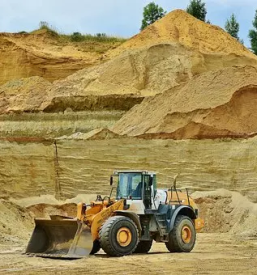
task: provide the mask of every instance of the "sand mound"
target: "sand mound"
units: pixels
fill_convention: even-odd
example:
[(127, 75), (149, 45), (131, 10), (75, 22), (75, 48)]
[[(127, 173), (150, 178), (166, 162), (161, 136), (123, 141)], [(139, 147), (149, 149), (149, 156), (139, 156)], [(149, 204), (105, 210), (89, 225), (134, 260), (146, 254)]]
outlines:
[(250, 202), (247, 198), (236, 192), (226, 191), (228, 190), (219, 189), (219, 190), (208, 192), (196, 192), (191, 195), (195, 200), (200, 210), (200, 214), (205, 220), (205, 228), (202, 230), (205, 232), (217, 232), (224, 233), (229, 232), (233, 234), (237, 235), (241, 237), (248, 238), (257, 237), (257, 204)]
[(49, 195), (33, 196), (20, 199), (16, 199), (10, 198), (10, 202), (23, 208), (27, 208), (32, 207), (36, 205), (59, 206), (71, 204), (76, 204), (80, 202), (85, 202), (87, 203), (91, 201), (96, 199), (97, 195), (95, 194), (78, 194), (76, 197), (62, 201), (63, 200), (57, 200), (53, 195)]
[(8, 250), (10, 248), (14, 249), (20, 246), (24, 246), (28, 239), (34, 226), (33, 221), (32, 215), (27, 210), (12, 203), (2, 200), (0, 200), (0, 245), (2, 247), (6, 247)]
[[(81, 70), (60, 81), (55, 81), (52, 86), (38, 79), (38, 88), (31, 89), (32, 96), (28, 95), (26, 90), (34, 84), (34, 78), (28, 79), (21, 87), (19, 92), (13, 87), (16, 97), (12, 95), (11, 99), (5, 98), (8, 93), (6, 86), (0, 88), (4, 97), (0, 113), (7, 113), (13, 110), (17, 111), (26, 111), (63, 112), (68, 109), (73, 111), (98, 110), (121, 110), (126, 111), (142, 101), (144, 97), (153, 96), (186, 82), (199, 74), (232, 66), (257, 66), (257, 57), (220, 28), (201, 22), (183, 11), (177, 10), (169, 14), (114, 50), (110, 60), (102, 64)], [(11, 81), (7, 86), (13, 86)]]
[(242, 68), (236, 67), (227, 68), (213, 72), (204, 73), (199, 76), (194, 78), (184, 85), (174, 88), (160, 95), (150, 98), (144, 100), (143, 103), (135, 107), (121, 118), (115, 125), (112, 130), (116, 133), (121, 134), (127, 134), (133, 136), (140, 136), (146, 138), (171, 138), (175, 139), (194, 138), (233, 137), (245, 137), (254, 135), (257, 131), (257, 68), (247, 66)]
[(202, 53), (218, 53), (227, 54), (234, 53), (232, 54), (247, 56), (256, 59), (256, 57), (247, 49), (235, 39), (222, 29), (219, 27), (209, 24), (203, 22), (190, 15), (186, 12), (182, 10), (174, 10), (158, 21), (151, 25), (110, 53), (111, 56), (116, 55), (124, 51), (143, 47), (152, 44), (154, 40), (155, 43), (172, 42), (177, 42), (183, 45), (197, 50)]
[(194, 76), (208, 71), (215, 70), (233, 65), (243, 66), (248, 65), (257, 65), (256, 60), (252, 58), (233, 55), (202, 54), (177, 43), (167, 43), (146, 47), (140, 50), (132, 50), (119, 56), (104, 64), (88, 69), (82, 70), (69, 77), (64, 80), (56, 82), (49, 90), (47, 100), (40, 106), (40, 110), (47, 112), (64, 111), (69, 108), (74, 111), (89, 110), (128, 110), (136, 104), (140, 103), (144, 97), (156, 95), (187, 81)]
[(0, 113), (19, 112), (23, 112), (30, 111), (30, 112), (38, 110), (40, 106), (46, 99), (46, 89), (51, 86), (50, 82), (40, 77), (32, 77), (30, 78), (25, 78), (11, 81), (1, 86), (0, 87)]
[(91, 201), (97, 199), (95, 194), (86, 195), (88, 194), (79, 194), (74, 198), (64, 201), (58, 201), (52, 195), (48, 195), (37, 197), (32, 197), (16, 200), (12, 199), (8, 200), (0, 200), (0, 250), (7, 252), (19, 251), (24, 249), (28, 242), (34, 227), (34, 218), (44, 218), (49, 219), (51, 215), (58, 215), (76, 217), (77, 207), (77, 202), (84, 202), (88, 203)]

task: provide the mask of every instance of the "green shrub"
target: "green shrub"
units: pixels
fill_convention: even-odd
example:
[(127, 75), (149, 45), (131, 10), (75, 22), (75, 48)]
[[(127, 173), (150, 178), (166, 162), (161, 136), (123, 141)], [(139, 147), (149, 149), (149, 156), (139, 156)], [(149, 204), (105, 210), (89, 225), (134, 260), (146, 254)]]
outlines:
[(49, 23), (45, 21), (40, 21), (39, 25), (39, 29), (44, 29), (53, 36), (59, 36), (57, 29), (51, 25), (49, 25)]
[(83, 35), (79, 32), (75, 32), (70, 36), (70, 40), (73, 42), (80, 42), (84, 40), (84, 39)]

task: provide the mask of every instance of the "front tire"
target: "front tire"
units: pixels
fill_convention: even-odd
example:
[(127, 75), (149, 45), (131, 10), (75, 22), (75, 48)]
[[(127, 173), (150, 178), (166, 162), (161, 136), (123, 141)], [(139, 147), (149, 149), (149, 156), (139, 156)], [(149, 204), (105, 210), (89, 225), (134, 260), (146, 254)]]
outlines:
[(189, 217), (185, 216), (179, 215), (176, 219), (174, 226), (172, 230), (169, 234), (169, 240), (166, 244), (167, 249), (171, 252), (190, 252), (194, 247), (196, 239), (196, 233), (195, 228), (193, 222)]
[(99, 234), (100, 240), (100, 245), (103, 250), (110, 256), (120, 256), (129, 255), (133, 253), (138, 245), (139, 237), (138, 231), (137, 227), (133, 221), (127, 217), (121, 216), (115, 216), (109, 218), (103, 225), (100, 230)]

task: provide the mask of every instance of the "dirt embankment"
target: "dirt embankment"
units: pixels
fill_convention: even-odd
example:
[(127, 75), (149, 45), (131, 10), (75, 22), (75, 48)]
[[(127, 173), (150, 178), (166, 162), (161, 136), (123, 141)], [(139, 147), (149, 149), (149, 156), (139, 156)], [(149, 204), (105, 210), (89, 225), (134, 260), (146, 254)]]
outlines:
[(118, 138), (110, 132), (98, 130), (87, 134), (74, 135), (67, 139), (58, 139), (55, 144), (54, 140), (42, 142), (31, 141), (26, 137), (22, 140), (0, 141), (1, 152), (0, 163), (0, 178), (1, 198), (25, 198), (30, 196), (53, 195), (59, 198), (67, 199), (82, 193), (90, 194), (101, 193), (110, 194), (109, 176), (115, 170), (136, 170), (140, 169), (158, 172), (158, 187), (163, 188), (169, 188), (173, 181), (173, 177), (179, 173), (178, 186), (187, 187), (191, 190), (208, 191), (220, 188), (237, 191), (246, 196), (253, 202), (257, 202), (256, 182), (257, 174), (257, 138), (230, 140), (181, 140), (177, 141), (171, 140), (148, 140), (132, 138)]
[(194, 78), (185, 84), (169, 90), (160, 95), (144, 100), (142, 104), (134, 107), (117, 122), (112, 129), (115, 132), (122, 135), (139, 136), (143, 138), (167, 138), (176, 139), (232, 137), (248, 137), (257, 134), (257, 119), (256, 115), (257, 93), (257, 71), (255, 67), (245, 66), (247, 67), (235, 67), (227, 68), (213, 72), (204, 73)]
[(230, 233), (241, 238), (257, 238), (257, 204), (249, 201), (248, 199), (237, 192), (233, 192), (223, 189), (218, 190), (209, 192), (196, 192), (192, 195), (196, 202), (199, 207), (201, 215), (205, 220), (205, 226), (202, 232), (219, 233)]
[[(17, 92), (15, 81), (0, 87), (1, 93), (4, 97), (4, 107), (0, 108), (0, 113), (19, 112), (33, 112), (37, 111), (52, 112), (62, 112), (68, 109), (75, 111), (96, 110), (128, 110), (135, 105), (140, 103), (144, 97), (154, 96), (186, 82), (194, 77), (206, 72), (213, 71), (234, 66), (257, 66), (257, 58), (246, 48), (220, 28), (202, 22), (182, 11), (178, 10), (172, 12), (120, 46), (115, 49), (110, 50), (110, 56), (106, 56), (104, 64), (95, 53), (85, 51), (72, 45), (58, 48), (58, 43), (50, 39), (47, 34), (33, 35), (34, 40), (26, 36), (5, 35), (0, 38), (14, 44), (12, 54), (8, 53), (9, 57), (16, 61), (16, 48), (25, 49), (28, 53), (33, 52), (34, 56), (40, 55), (49, 57), (52, 61), (44, 60), (45, 73), (37, 72), (30, 74), (15, 76), (20, 77), (34, 75), (41, 76), (52, 81), (51, 77), (47, 75), (48, 70), (57, 79), (64, 78), (59, 73), (65, 73), (63, 61), (58, 61), (59, 58), (67, 58), (67, 71), (70, 76), (51, 85), (47, 82), (43, 86), (43, 80), (39, 80), (41, 89), (33, 92), (31, 88), (36, 79), (23, 80)], [(18, 65), (20, 72), (27, 63), (22, 59), (22, 65), (16, 62), (5, 69), (10, 68), (14, 74)], [(73, 74), (76, 70), (68, 67), (78, 63), (68, 58), (74, 58), (83, 63), (80, 68), (85, 68)], [(47, 67), (51, 65), (55, 56), (58, 67), (55, 71)], [(30, 57), (34, 64), (41, 66), (39, 61), (35, 61)], [(88, 63), (96, 65), (89, 68)], [(13, 87), (12, 94), (9, 87)]]
[(63, 112), (68, 109), (74, 111), (97, 110), (128, 110), (135, 105), (140, 103), (146, 97), (153, 96), (186, 82), (195, 76), (205, 72), (231, 67), (231, 65), (245, 66), (248, 65), (257, 65), (256, 61), (250, 58), (231, 55), (202, 54), (196, 51), (187, 48), (176, 43), (174, 44), (168, 43), (156, 45), (133, 51), (123, 54), (116, 58), (101, 65), (79, 71), (63, 80), (56, 82), (52, 84), (39, 77), (35, 77), (13, 81), (1, 86), (0, 87), (0, 94), (3, 99), (0, 109), (0, 113), (21, 112), (36, 112), (40, 111), (49, 112)]
[(46, 30), (34, 31), (32, 34), (20, 34), (0, 33), (0, 85), (12, 80), (34, 76), (40, 76), (51, 82), (55, 80), (64, 78), (79, 70), (102, 62), (104, 52), (105, 52), (111, 48), (116, 48), (121, 42), (106, 42), (102, 43), (94, 42), (79, 42), (81, 43), (62, 41), (58, 36), (54, 36)]

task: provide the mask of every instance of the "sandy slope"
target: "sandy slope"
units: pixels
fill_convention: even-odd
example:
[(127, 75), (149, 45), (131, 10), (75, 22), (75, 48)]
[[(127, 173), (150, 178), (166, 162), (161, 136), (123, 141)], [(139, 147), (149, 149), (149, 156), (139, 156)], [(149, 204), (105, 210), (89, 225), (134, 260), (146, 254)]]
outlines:
[(188, 14), (188, 13), (182, 10), (174, 10), (161, 19), (149, 26), (116, 49), (110, 52), (110, 57), (119, 54), (124, 51), (140, 48), (155, 43), (177, 42), (185, 46), (196, 50), (202, 53), (233, 54), (245, 56), (256, 59), (256, 56), (252, 53), (240, 43), (221, 28), (217, 26), (205, 23)]
[[(51, 85), (39, 81), (42, 89), (27, 93), (33, 85), (35, 79), (22, 80), (17, 91), (14, 80), (0, 88), (0, 94), (4, 99), (4, 107), (0, 106), (0, 113), (21, 112), (27, 111), (62, 112), (68, 109), (75, 111), (94, 110), (128, 110), (136, 104), (140, 103), (143, 98), (159, 94), (188, 81), (194, 77), (204, 73), (234, 66), (257, 66), (257, 58), (246, 48), (220, 28), (200, 21), (180, 10), (175, 10), (166, 16), (115, 49), (111, 49), (108, 55), (102, 60), (96, 52), (99, 45), (95, 45), (95, 52), (89, 52), (76, 45), (62, 46), (52, 40), (45, 34), (37, 34), (31, 39), (25, 35), (4, 35), (0, 36), (7, 43), (5, 49), (12, 49), (8, 56), (1, 58), (8, 64), (3, 67), (4, 76), (15, 74), (17, 70), (21, 73), (14, 77), (18, 78), (33, 75), (42, 76), (48, 80), (63, 79)], [(13, 97), (8, 97), (10, 91), (9, 87), (13, 87)], [(26, 52), (25, 57), (19, 57), (20, 52)], [(13, 61), (9, 65), (9, 58)], [(75, 73), (79, 68), (83, 69)], [(64, 75), (69, 77), (64, 79)]]
[(232, 67), (206, 73), (197, 76), (183, 85), (178, 86), (152, 98), (145, 99), (141, 105), (136, 106), (123, 116), (114, 126), (112, 130), (119, 134), (127, 134), (133, 136), (140, 136), (146, 138), (170, 138), (177, 139), (200, 138), (235, 137), (245, 137), (257, 134), (257, 108), (257, 71), (255, 67), (245, 66), (247, 67)]
[(40, 76), (50, 81), (64, 78), (73, 73), (83, 68), (98, 64), (102, 62), (103, 54), (106, 50), (117, 47), (121, 42), (103, 43), (92, 42), (82, 43), (69, 43), (64, 41), (60, 41), (45, 30), (40, 30), (30, 34), (22, 34), (0, 33), (0, 85), (12, 80), (22, 78), (34, 76)]

